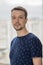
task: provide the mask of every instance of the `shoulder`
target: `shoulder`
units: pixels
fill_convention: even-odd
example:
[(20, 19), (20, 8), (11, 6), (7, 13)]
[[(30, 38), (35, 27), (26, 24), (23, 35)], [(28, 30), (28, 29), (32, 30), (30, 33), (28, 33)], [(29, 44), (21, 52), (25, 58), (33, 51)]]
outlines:
[(30, 34), (30, 38), (33, 39), (39, 39), (35, 34), (31, 33)]
[(36, 35), (32, 34), (30, 35), (32, 36), (31, 39), (30, 47), (31, 53), (31, 57), (42, 57), (42, 45), (40, 40)]
[(12, 45), (15, 41), (16, 41), (17, 37), (13, 38), (11, 42), (11, 47)]
[(41, 45), (41, 41), (40, 40), (35, 34), (31, 33), (30, 38), (32, 43), (30, 44), (36, 44)]

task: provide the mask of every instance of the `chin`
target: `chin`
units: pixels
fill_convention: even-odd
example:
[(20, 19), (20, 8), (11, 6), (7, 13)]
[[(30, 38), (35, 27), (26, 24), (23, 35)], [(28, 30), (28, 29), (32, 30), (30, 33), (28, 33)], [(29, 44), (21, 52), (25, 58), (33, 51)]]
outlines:
[(23, 29), (21, 28), (17, 29), (15, 28), (16, 31), (19, 31)]

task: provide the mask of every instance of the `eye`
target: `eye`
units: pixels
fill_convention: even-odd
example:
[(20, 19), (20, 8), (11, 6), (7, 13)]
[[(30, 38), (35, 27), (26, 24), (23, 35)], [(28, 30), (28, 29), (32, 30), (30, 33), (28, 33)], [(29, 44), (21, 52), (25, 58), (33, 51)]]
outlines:
[(21, 16), (18, 18), (23, 19), (23, 17)]
[(16, 17), (12, 16), (12, 19), (16, 19)]

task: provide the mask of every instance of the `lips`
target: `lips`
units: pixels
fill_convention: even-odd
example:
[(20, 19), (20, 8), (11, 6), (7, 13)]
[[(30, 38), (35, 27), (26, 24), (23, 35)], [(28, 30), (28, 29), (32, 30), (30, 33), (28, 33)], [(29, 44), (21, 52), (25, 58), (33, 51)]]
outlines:
[(18, 24), (15, 24), (15, 26), (19, 26), (21, 24), (16, 23)]

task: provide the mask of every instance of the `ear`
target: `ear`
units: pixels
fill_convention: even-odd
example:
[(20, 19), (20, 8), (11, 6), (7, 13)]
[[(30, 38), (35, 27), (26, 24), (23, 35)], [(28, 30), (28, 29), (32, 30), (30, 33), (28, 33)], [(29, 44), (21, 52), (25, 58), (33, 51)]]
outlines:
[(25, 23), (27, 23), (28, 19), (27, 17)]

